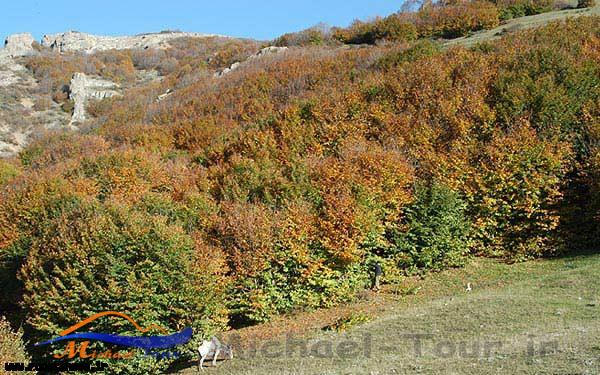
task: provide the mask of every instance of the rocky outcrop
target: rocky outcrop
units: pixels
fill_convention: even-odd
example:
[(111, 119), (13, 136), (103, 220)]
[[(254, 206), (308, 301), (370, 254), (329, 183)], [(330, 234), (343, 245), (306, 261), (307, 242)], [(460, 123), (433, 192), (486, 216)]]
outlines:
[(233, 64), (229, 67), (221, 71), (214, 74), (215, 77), (221, 77), (239, 68), (244, 65), (249, 63), (254, 60), (261, 58), (267, 55), (280, 53), (286, 51), (289, 47), (282, 47), (270, 46), (262, 49), (255, 54), (249, 57), (243, 62), (237, 62)]
[(168, 47), (168, 41), (178, 38), (186, 37), (201, 38), (219, 36), (215, 34), (209, 34), (178, 32), (151, 33), (132, 36), (100, 36), (74, 31), (68, 31), (68, 32), (57, 34), (44, 35), (42, 41), (43, 46), (62, 52), (68, 52), (77, 51), (90, 53), (107, 50), (116, 49), (140, 49), (154, 48), (156, 49)]
[(71, 121), (71, 126), (75, 123), (85, 121), (86, 117), (85, 107), (89, 99), (103, 99), (119, 95), (121, 94), (117, 91), (118, 85), (110, 81), (97, 78), (89, 77), (82, 73), (75, 73), (70, 84), (70, 98), (74, 103), (74, 110)]
[(33, 46), (34, 40), (31, 34), (27, 33), (23, 33), (21, 34), (14, 34), (7, 37), (4, 44), (4, 48), (1, 52), (5, 55), (9, 57), (18, 57), (30, 55), (36, 52)]
[(156, 102), (158, 102), (162, 101), (172, 95), (173, 93), (172, 89), (168, 89), (162, 94), (157, 96)]
[(241, 66), (241, 62), (235, 62), (235, 63), (219, 72), (215, 73), (215, 77), (221, 77), (237, 69)]
[(254, 58), (261, 57), (268, 54), (279, 53), (288, 50), (288, 47), (269, 46), (262, 49), (253, 56), (249, 58)]

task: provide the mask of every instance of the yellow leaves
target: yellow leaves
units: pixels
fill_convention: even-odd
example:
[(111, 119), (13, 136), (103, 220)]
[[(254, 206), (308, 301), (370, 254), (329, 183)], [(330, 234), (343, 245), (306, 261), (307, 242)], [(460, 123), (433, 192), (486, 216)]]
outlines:
[(357, 261), (362, 255), (358, 245), (363, 241), (368, 231), (374, 226), (381, 226), (386, 221), (393, 221), (397, 219), (402, 206), (410, 200), (410, 188), (412, 184), (412, 169), (401, 154), (393, 150), (386, 150), (376, 143), (349, 140), (340, 145), (340, 158), (329, 157), (311, 166), (323, 200), (323, 208), (318, 222), (320, 243), (336, 260), (343, 264), (347, 264)]
[(210, 244), (206, 239), (203, 233), (199, 232), (192, 233), (192, 238), (194, 239), (196, 251), (196, 261), (191, 265), (197, 269), (201, 269), (205, 273), (218, 277), (217, 283), (221, 285), (225, 285), (229, 282), (227, 276), (229, 269), (227, 262), (227, 257), (222, 248)]
[(98, 183), (95, 179), (84, 177), (76, 178), (70, 181), (73, 190), (75, 194), (80, 195), (82, 198), (87, 197), (96, 197), (100, 192), (100, 188)]
[(11, 245), (13, 241), (17, 239), (19, 235), (17, 224), (4, 210), (0, 210), (0, 250), (4, 249)]
[(307, 264), (311, 263), (309, 246), (316, 236), (316, 230), (315, 226), (317, 218), (311, 207), (307, 203), (301, 202), (291, 202), (281, 214), (278, 218), (278, 232), (277, 239), (278, 243), (286, 254), (297, 259), (300, 263)]
[(333, 31), (333, 39), (349, 44), (373, 44), (378, 41), (383, 40), (394, 42), (406, 42), (416, 39), (417, 35), (417, 31), (415, 26), (405, 14), (393, 14), (384, 18), (379, 17), (370, 22), (355, 21), (350, 27), (344, 29), (336, 27)]
[(326, 205), (323, 213), (318, 222), (320, 235), (319, 238), (324, 249), (328, 251), (334, 259), (343, 265), (347, 265), (357, 260), (360, 255), (358, 251), (357, 243), (361, 241), (364, 235), (358, 228), (357, 217), (358, 211), (350, 197), (346, 196), (331, 196), (325, 196)]
[(12, 179), (18, 176), (21, 172), (19, 166), (15, 163), (7, 162), (9, 161), (0, 160), (0, 188), (1, 188)]
[[(547, 246), (558, 223), (558, 215), (556, 208), (562, 197), (561, 188), (563, 174), (572, 152), (569, 145), (558, 141), (549, 142), (542, 140), (528, 124), (519, 124), (508, 134), (498, 134), (484, 150), (484, 155), (481, 159), (481, 164), (477, 166), (475, 178), (465, 181), (468, 193), (467, 198), (471, 205), (470, 210), (476, 215), (475, 226), (483, 236), (482, 240), (486, 246), (499, 247), (509, 252), (511, 248), (538, 254), (543, 243)], [(523, 248), (520, 243), (528, 243)]]
[(127, 200), (138, 201), (145, 189), (140, 189), (142, 185), (142, 181), (139, 181), (137, 177), (136, 169), (131, 167), (124, 167), (119, 169), (114, 169), (108, 170), (105, 176), (105, 185), (111, 192), (112, 196), (122, 197)]
[(499, 24), (499, 17), (498, 10), (494, 4), (484, 1), (471, 1), (441, 6), (431, 6), (425, 7), (417, 13), (417, 27), (420, 36), (439, 36), (449, 38), (463, 36), (472, 31), (493, 28)]
[(216, 224), (217, 236), (221, 246), (227, 254), (236, 274), (243, 276), (254, 275), (260, 272), (267, 264), (274, 242), (274, 215), (268, 208), (260, 204), (239, 203), (231, 202), (222, 202), (221, 207), (221, 216)]

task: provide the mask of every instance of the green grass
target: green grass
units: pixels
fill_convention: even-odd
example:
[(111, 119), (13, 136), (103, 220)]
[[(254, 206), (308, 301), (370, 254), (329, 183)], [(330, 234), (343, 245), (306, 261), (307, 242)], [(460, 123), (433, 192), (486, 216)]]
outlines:
[[(238, 354), (237, 358), (206, 370), (210, 374), (489, 374), (600, 374), (600, 254), (589, 254), (548, 260), (533, 261), (510, 265), (491, 260), (475, 259), (464, 268), (429, 275), (423, 280), (417, 282), (420, 288), (418, 294), (403, 296), (387, 293), (373, 297), (380, 304), (378, 317), (370, 322), (356, 326), (343, 333), (331, 332), (307, 328), (302, 338), (307, 340), (309, 352), (320, 341), (319, 351), (310, 356), (301, 355), (300, 348), (292, 349), (288, 346), (289, 355), (278, 353), (286, 350), (286, 337), (275, 338), (264, 347), (265, 341), (258, 342), (256, 354), (247, 350)], [(432, 335), (422, 341), (421, 356), (416, 356), (412, 334)], [(358, 345), (349, 356), (341, 357), (338, 349), (341, 342)], [(470, 357), (460, 354), (463, 347), (468, 355), (476, 350), (478, 356)], [(354, 307), (373, 304), (373, 300), (365, 300)], [(473, 284), (471, 293), (464, 290), (467, 282)], [(330, 356), (327, 349), (328, 342), (332, 345), (334, 355)], [(189, 368), (183, 373), (192, 373), (196, 368)], [(486, 344), (491, 349), (486, 353)], [(541, 349), (546, 345), (546, 353)]]

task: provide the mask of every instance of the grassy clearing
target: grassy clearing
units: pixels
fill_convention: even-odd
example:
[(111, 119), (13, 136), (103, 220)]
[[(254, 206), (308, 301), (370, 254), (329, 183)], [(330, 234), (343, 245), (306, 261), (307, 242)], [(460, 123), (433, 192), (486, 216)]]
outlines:
[[(473, 259), (466, 267), (430, 275), (422, 280), (412, 280), (402, 289), (387, 288), (383, 293), (366, 295), (362, 301), (335, 309), (301, 313), (280, 319), (269, 324), (236, 331), (243, 343), (237, 359), (206, 370), (214, 374), (392, 374), (399, 373), (493, 374), (508, 373), (539, 374), (596, 374), (600, 372), (600, 288), (597, 282), (600, 276), (600, 254), (589, 254), (510, 265), (487, 259)], [(340, 333), (321, 330), (333, 319), (351, 312), (369, 315), (373, 320)], [(303, 355), (301, 343), (294, 347), (286, 334), (292, 334), (293, 340), (305, 340), (308, 353)], [(417, 355), (415, 334), (431, 335), (421, 338), (421, 356)], [(470, 282), (473, 290), (468, 293), (464, 287)], [(181, 373), (194, 373), (196, 369), (191, 367)], [(352, 349), (344, 353), (344, 345), (348, 345)], [(329, 342), (333, 353), (329, 354)]]

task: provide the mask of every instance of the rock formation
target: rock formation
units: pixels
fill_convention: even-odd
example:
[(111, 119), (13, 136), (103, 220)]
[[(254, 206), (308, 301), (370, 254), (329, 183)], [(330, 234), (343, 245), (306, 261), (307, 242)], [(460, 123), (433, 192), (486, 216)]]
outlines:
[(215, 73), (214, 77), (221, 77), (237, 69), (243, 65), (248, 63), (253, 60), (263, 57), (270, 54), (275, 54), (280, 53), (286, 51), (289, 47), (282, 47), (270, 46), (262, 49), (255, 54), (249, 57), (243, 62), (237, 62), (233, 64), (229, 67), (219, 72)]
[(89, 77), (82, 73), (75, 73), (70, 84), (70, 98), (74, 103), (74, 110), (71, 121), (71, 125), (77, 122), (85, 121), (86, 117), (85, 107), (89, 99), (102, 99), (112, 97), (121, 94), (115, 89), (118, 89), (118, 85), (110, 81)]
[(168, 41), (178, 38), (186, 37), (201, 38), (219, 36), (215, 34), (187, 33), (183, 32), (171, 32), (153, 33), (130, 36), (100, 36), (74, 31), (68, 31), (68, 32), (57, 34), (44, 35), (41, 44), (46, 47), (62, 52), (77, 51), (90, 53), (113, 49), (134, 49), (139, 48), (143, 49), (152, 48), (156, 49), (168, 47)]
[[(119, 95), (122, 90), (113, 82), (79, 73), (74, 74), (70, 83), (70, 98), (74, 104), (73, 114), (67, 113), (61, 104), (52, 100), (45, 87), (41, 88), (33, 73), (24, 66), (25, 62), (21, 57), (45, 52), (35, 46), (35, 42), (30, 33), (12, 35), (6, 38), (3, 49), (0, 44), (0, 158), (12, 157), (26, 146), (32, 138), (47, 130), (78, 130), (78, 124), (86, 120), (86, 107), (90, 99), (102, 99)], [(58, 52), (69, 51), (86, 53), (114, 49), (145, 49), (149, 48), (160, 49), (169, 47), (169, 42), (178, 38), (206, 38), (218, 35), (209, 34), (170, 32), (117, 37), (99, 36), (76, 32), (68, 32), (59, 34), (45, 36), (41, 45)], [(160, 79), (155, 71), (139, 72), (141, 78), (132, 85), (142, 85)], [(157, 97), (157, 101), (165, 100), (173, 91), (169, 90)]]
[(31, 34), (27, 33), (23, 33), (21, 34), (14, 34), (7, 37), (4, 44), (4, 48), (2, 51), (3, 54), (10, 57), (18, 57), (30, 55), (36, 52), (33, 47), (34, 40)]
[(168, 89), (162, 94), (157, 96), (156, 102), (159, 102), (167, 98), (173, 94), (173, 93), (172, 89)]

